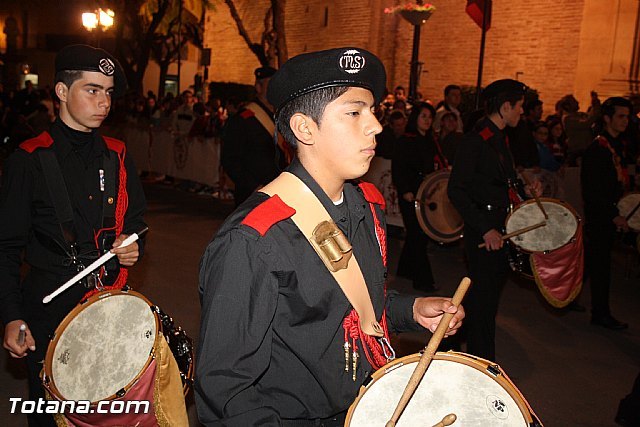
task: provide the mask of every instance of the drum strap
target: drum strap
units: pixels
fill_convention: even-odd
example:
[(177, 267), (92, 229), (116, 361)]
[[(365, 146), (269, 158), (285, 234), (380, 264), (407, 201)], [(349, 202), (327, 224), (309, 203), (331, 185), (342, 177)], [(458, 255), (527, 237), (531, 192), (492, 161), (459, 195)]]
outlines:
[[(349, 348), (352, 347), (353, 380), (355, 381), (358, 357), (357, 338), (363, 342), (363, 352), (374, 369), (378, 369), (396, 356), (390, 345), (385, 313), (383, 312), (380, 324), (377, 321), (366, 283), (358, 263), (344, 235), (334, 226), (341, 236), (338, 240), (344, 240), (348, 246), (350, 255), (344, 263), (334, 268), (318, 245), (316, 232), (323, 224), (334, 224), (329, 214), (322, 204), (304, 182), (290, 172), (283, 172), (273, 181), (259, 191), (272, 196), (277, 195), (286, 204), (297, 212), (291, 217), (293, 221), (323, 261), (354, 309), (346, 316), (343, 322), (345, 333), (345, 371), (349, 371)], [(386, 265), (386, 237), (375, 212), (375, 207), (369, 202), (373, 214), (376, 236), (379, 243), (384, 264)], [(345, 248), (345, 243), (338, 242), (341, 248)], [(348, 338), (353, 341), (349, 344)]]
[[(339, 266), (333, 271), (328, 265), (325, 256), (321, 251), (314, 235), (319, 225), (326, 223), (333, 224), (333, 220), (322, 204), (304, 182), (294, 175), (288, 172), (283, 172), (273, 181), (259, 191), (272, 196), (277, 195), (284, 203), (293, 208), (297, 212), (291, 217), (294, 223), (311, 244), (325, 264), (347, 298), (358, 314), (361, 320), (361, 327), (366, 334), (379, 337), (383, 335), (382, 328), (377, 321), (373, 307), (366, 284), (355, 255), (350, 256), (350, 260), (346, 261), (346, 266)], [(345, 247), (342, 242), (339, 247)], [(346, 236), (342, 235), (345, 241)]]
[(602, 135), (598, 135), (597, 140), (600, 146), (607, 148), (611, 152), (613, 165), (616, 171), (617, 179), (623, 186), (624, 189), (628, 188), (629, 184), (629, 175), (627, 170), (622, 165), (622, 161), (621, 157), (612, 146), (608, 139)]

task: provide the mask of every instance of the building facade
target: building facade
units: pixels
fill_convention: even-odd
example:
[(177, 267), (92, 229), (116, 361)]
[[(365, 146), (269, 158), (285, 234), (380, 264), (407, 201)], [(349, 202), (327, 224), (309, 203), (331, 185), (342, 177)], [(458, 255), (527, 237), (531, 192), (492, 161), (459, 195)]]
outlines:
[[(487, 34), (483, 78), (485, 84), (498, 78), (515, 78), (536, 89), (545, 103), (545, 111), (550, 112), (558, 99), (572, 92), (580, 102), (583, 109), (587, 108), (592, 90), (598, 91), (602, 100), (608, 96), (638, 93), (640, 1), (632, 0), (493, 0), (492, 26)], [(287, 0), (285, 13), (287, 48), (290, 57), (304, 52), (347, 45), (366, 48), (380, 56), (387, 68), (389, 89), (399, 84), (408, 88), (413, 34), (413, 27), (399, 16), (384, 14), (384, 8), (400, 3), (392, 0), (321, 0), (317, 1)], [(466, 0), (431, 0), (437, 9), (421, 30), (419, 90), (427, 100), (440, 101), (445, 86), (452, 83), (475, 86), (477, 78), (481, 31), (465, 12)], [(220, 5), (206, 13), (205, 47), (211, 48), (211, 65), (209, 69), (209, 80), (252, 84), (253, 80), (252, 70), (259, 65), (257, 58), (250, 52), (226, 6)], [(238, 12), (253, 42), (260, 42), (270, 0), (235, 0)]]

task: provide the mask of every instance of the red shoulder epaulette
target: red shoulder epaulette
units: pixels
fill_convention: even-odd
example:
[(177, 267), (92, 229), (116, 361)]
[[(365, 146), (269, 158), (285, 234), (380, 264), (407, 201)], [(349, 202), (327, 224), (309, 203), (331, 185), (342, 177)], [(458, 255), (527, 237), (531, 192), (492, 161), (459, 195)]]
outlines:
[(240, 113), (240, 115), (243, 119), (247, 119), (255, 116), (255, 113), (252, 111), (248, 109), (245, 109), (244, 111)]
[(603, 136), (602, 135), (598, 135), (596, 138), (597, 141), (600, 146), (608, 149), (610, 145), (609, 141)]
[(486, 141), (491, 138), (495, 134), (488, 128), (490, 127), (486, 127), (480, 131), (479, 134), (484, 141)]
[(25, 151), (31, 154), (38, 148), (47, 148), (51, 146), (54, 142), (52, 138), (47, 131), (41, 133), (41, 134), (34, 138), (29, 139), (19, 144), (19, 147)]
[(104, 141), (107, 146), (107, 148), (119, 154), (123, 154), (126, 150), (126, 146), (124, 142), (117, 139), (105, 136), (103, 136)]
[(415, 133), (406, 132), (402, 135), (405, 137), (412, 138), (417, 136), (417, 134)]
[(280, 197), (276, 194), (254, 208), (244, 219), (241, 223), (254, 229), (262, 236), (275, 224), (292, 216), (297, 212), (292, 208), (283, 202)]
[(380, 205), (383, 210), (385, 209), (386, 205), (386, 201), (382, 194), (374, 184), (365, 181), (361, 181), (358, 185), (361, 189), (363, 193), (364, 197), (367, 202), (376, 204)]

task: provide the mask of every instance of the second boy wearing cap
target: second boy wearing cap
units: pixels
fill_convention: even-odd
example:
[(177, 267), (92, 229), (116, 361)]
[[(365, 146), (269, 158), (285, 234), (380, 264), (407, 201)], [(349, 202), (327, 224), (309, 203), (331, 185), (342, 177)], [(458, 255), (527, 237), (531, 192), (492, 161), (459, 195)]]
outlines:
[[(4, 346), (14, 358), (25, 357), (28, 371), (30, 400), (45, 399), (39, 376), (50, 337), (60, 322), (90, 289), (78, 284), (56, 297), (51, 303), (44, 305), (42, 299), (98, 257), (102, 251), (111, 249), (118, 256), (107, 267), (108, 274), (102, 276), (102, 284), (122, 286), (126, 281), (126, 271), (123, 267), (135, 265), (142, 251), (142, 241), (120, 248), (127, 235), (145, 228), (143, 216), (146, 205), (143, 190), (134, 164), (128, 156), (123, 142), (100, 135), (98, 129), (109, 113), (113, 96), (124, 93), (126, 86), (124, 74), (116, 59), (104, 50), (85, 45), (72, 45), (60, 50), (55, 61), (56, 76), (55, 91), (60, 101), (60, 116), (52, 125), (49, 131), (22, 143), (6, 162), (0, 196), (0, 315), (5, 325)], [(56, 425), (51, 414), (29, 414), (29, 425)], [(30, 271), (21, 283), (20, 278), (21, 255), (23, 251)], [(22, 325), (26, 325), (22, 343), (19, 338)]]
[[(473, 284), (465, 300), (468, 316), (465, 326), (467, 341), (467, 353), (495, 361), (495, 322), (501, 290), (506, 281), (509, 267), (507, 249), (501, 236), (510, 204), (515, 203), (516, 174), (512, 157), (505, 138), (505, 127), (516, 127), (522, 113), (522, 106), (527, 87), (520, 81), (505, 79), (496, 81), (487, 86), (482, 93), (486, 114), (468, 134), (464, 135), (458, 146), (448, 186), (449, 198), (464, 219), (465, 252), (468, 264), (469, 274)], [(540, 182), (534, 181), (533, 191), (540, 195)], [(477, 248), (480, 243), (486, 244), (486, 249)]]
[[(300, 215), (307, 215), (307, 206), (297, 206), (298, 212), (282, 200), (297, 202), (295, 194), (303, 195), (330, 217), (352, 246), (353, 256), (357, 259), (377, 321), (384, 330), (380, 334), (426, 328), (433, 330), (444, 312), (456, 313), (449, 326), (448, 335), (456, 332), (465, 314), (444, 298), (416, 298), (385, 290), (385, 253), (383, 198), (373, 185), (353, 182), (367, 171), (375, 148), (375, 135), (382, 130), (373, 112), (384, 92), (385, 70), (379, 59), (363, 49), (343, 48), (300, 55), (289, 60), (271, 79), (268, 96), (277, 111), (278, 129), (298, 153), (286, 173), (254, 194), (229, 217), (207, 248), (201, 262), (200, 291), (202, 306), (201, 336), (196, 371), (196, 404), (200, 421), (205, 425), (245, 426), (250, 425), (310, 425), (343, 426), (345, 413), (366, 378), (386, 360), (378, 343), (365, 330), (342, 288), (299, 228)], [(274, 191), (283, 176), (288, 176), (301, 192)]]

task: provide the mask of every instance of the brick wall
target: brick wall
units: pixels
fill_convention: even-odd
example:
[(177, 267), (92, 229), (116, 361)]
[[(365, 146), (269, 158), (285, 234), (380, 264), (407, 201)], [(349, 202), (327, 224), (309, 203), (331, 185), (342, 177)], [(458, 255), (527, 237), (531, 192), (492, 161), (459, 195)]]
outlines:
[[(545, 103), (545, 110), (550, 111), (561, 96), (574, 91), (584, 0), (493, 0), (492, 28), (487, 34), (484, 74), (484, 83), (499, 78), (515, 78), (517, 73), (520, 80), (537, 89)], [(286, 12), (286, 38), (290, 57), (302, 52), (347, 45), (364, 47), (379, 55), (387, 67), (389, 88), (399, 84), (408, 86), (413, 27), (398, 17), (382, 14), (383, 7), (394, 4), (394, 0), (322, 0), (311, 2), (300, 0), (288, 0)], [(436, 102), (441, 99), (443, 88), (450, 83), (475, 85), (477, 72), (481, 31), (465, 12), (466, 0), (432, 0), (438, 9), (422, 29), (420, 59), (424, 64), (419, 84), (424, 95)], [(253, 83), (252, 70), (259, 64), (239, 35), (226, 6), (220, 3), (214, 11), (208, 12), (205, 45), (212, 48), (211, 80)], [(259, 41), (268, 4), (266, 0), (236, 0), (237, 5), (254, 40)], [(328, 18), (325, 26), (325, 12)]]

